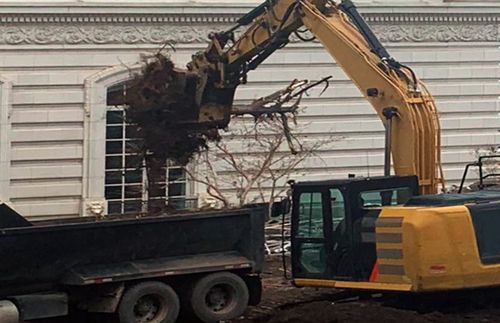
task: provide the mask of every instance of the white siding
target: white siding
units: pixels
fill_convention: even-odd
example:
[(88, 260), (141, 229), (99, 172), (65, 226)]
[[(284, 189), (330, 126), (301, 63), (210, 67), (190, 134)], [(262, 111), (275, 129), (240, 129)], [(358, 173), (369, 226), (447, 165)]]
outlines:
[[(81, 215), (86, 185), (105, 175), (99, 173), (85, 174), (84, 168), (89, 158), (85, 145), (103, 145), (102, 134), (87, 137), (85, 129), (95, 129), (85, 123), (93, 107), (87, 103), (85, 82), (90, 76), (114, 66), (130, 65), (140, 60), (140, 53), (155, 52), (160, 45), (143, 43), (123, 44), (46, 44), (27, 43), (19, 45), (0, 44), (0, 75), (12, 82), (11, 104), (10, 163), (10, 199), (21, 214), (34, 217)], [(237, 103), (244, 103), (282, 88), (295, 78), (316, 80), (328, 75), (334, 76), (330, 87), (320, 98), (316, 89), (302, 102), (307, 111), (299, 117), (304, 126), (304, 140), (311, 141), (334, 136), (337, 140), (323, 146), (317, 157), (305, 161), (297, 170), (296, 179), (323, 179), (327, 177), (345, 177), (349, 172), (361, 175), (373, 175), (382, 173), (384, 135), (382, 125), (356, 88), (332, 59), (318, 44), (290, 44), (272, 56), (257, 70), (250, 73), (248, 84), (240, 87), (237, 93)], [(443, 156), (445, 175), (450, 183), (456, 183), (460, 177), (465, 163), (472, 161), (474, 148), (500, 145), (500, 82), (500, 53), (497, 41), (407, 42), (387, 44), (390, 52), (401, 61), (412, 67), (428, 84), (437, 101), (443, 127)], [(179, 45), (172, 58), (182, 67), (194, 52), (204, 48), (204, 44), (193, 42)], [(389, 14), (394, 10), (390, 7), (368, 7), (373, 12)], [(123, 15), (127, 10), (132, 14), (138, 9), (124, 6), (117, 9)], [(14, 10), (36, 14), (35, 9), (20, 7)], [(206, 32), (221, 25), (212, 25), (202, 22)], [(455, 14), (473, 10), (453, 8)], [(145, 5), (143, 12), (155, 13)], [(65, 6), (60, 5), (57, 10), (64, 13)], [(225, 10), (243, 12), (247, 9), (230, 9)], [(161, 7), (162, 12), (168, 15), (168, 8)], [(6, 4), (0, 10), (9, 11)], [(399, 7), (398, 12), (405, 12), (404, 7)], [(489, 11), (482, 8), (481, 16)], [(447, 9), (441, 9), (441, 13), (446, 14)], [(368, 4), (372, 1), (359, 1)]]

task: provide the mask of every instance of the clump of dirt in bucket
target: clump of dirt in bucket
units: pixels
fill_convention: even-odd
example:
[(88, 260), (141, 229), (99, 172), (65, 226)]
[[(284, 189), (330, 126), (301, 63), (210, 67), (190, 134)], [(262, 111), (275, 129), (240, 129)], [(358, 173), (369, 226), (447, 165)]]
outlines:
[(193, 155), (207, 148), (207, 142), (219, 140), (219, 135), (217, 129), (209, 129), (186, 126), (186, 120), (192, 120), (196, 118), (196, 109), (193, 89), (196, 85), (197, 75), (187, 75), (183, 72), (175, 68), (174, 64), (168, 56), (159, 53), (151, 57), (143, 59), (144, 64), (141, 72), (129, 82), (125, 96), (125, 102), (128, 107), (126, 113), (127, 121), (135, 126), (135, 137), (142, 139), (143, 143), (142, 151), (144, 155), (151, 154), (160, 164), (170, 160), (181, 165), (187, 164)]

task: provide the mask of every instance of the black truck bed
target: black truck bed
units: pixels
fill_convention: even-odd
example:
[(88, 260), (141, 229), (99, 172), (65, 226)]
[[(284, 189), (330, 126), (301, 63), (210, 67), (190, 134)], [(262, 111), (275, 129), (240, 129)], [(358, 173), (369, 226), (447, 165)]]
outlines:
[(0, 296), (12, 295), (12, 293), (41, 291), (60, 284), (81, 285), (88, 284), (97, 279), (122, 280), (133, 279), (134, 275), (146, 273), (150, 275), (188, 273), (208, 271), (215, 266), (224, 266), (228, 269), (241, 268), (253, 272), (260, 272), (264, 259), (264, 225), (267, 208), (246, 208), (217, 212), (203, 212), (132, 219), (117, 219), (88, 222), (84, 219), (79, 223), (72, 222), (66, 223), (57, 221), (34, 225), (28, 222), (18, 221), (16, 227), (0, 228)]

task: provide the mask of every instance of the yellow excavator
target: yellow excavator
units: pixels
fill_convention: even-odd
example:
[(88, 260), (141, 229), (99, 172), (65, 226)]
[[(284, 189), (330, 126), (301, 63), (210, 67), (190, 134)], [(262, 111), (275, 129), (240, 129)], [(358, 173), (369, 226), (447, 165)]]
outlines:
[[(390, 56), (350, 0), (268, 0), (237, 21), (236, 27), (225, 32), (210, 34), (211, 43), (206, 50), (195, 55), (188, 65), (189, 74), (197, 76), (197, 87), (190, 86), (197, 108), (197, 123), (225, 127), (229, 123), (236, 87), (246, 82), (247, 73), (256, 68), (267, 58), (288, 43), (292, 34), (306, 41), (303, 27), (319, 40), (371, 104), (386, 127), (386, 177), (354, 178), (316, 182), (292, 183), (291, 213), (292, 223), (292, 269), (294, 284), (298, 286), (330, 287), (351, 289), (411, 292), (437, 291), (476, 288), (500, 285), (500, 200), (500, 192), (484, 191), (463, 195), (436, 194), (443, 185), (440, 152), (440, 127), (435, 103), (428, 90), (411, 69)], [(275, 208), (286, 210), (286, 200)], [(395, 176), (390, 176), (391, 164), (391, 152)]]

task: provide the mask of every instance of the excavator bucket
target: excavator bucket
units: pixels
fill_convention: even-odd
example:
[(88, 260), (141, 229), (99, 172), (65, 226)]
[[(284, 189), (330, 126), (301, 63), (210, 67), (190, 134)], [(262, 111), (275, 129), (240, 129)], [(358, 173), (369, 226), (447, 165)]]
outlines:
[(212, 74), (207, 74), (203, 73), (198, 75), (198, 80), (196, 88), (195, 103), (197, 114), (197, 120), (198, 125), (203, 126), (214, 127), (222, 129), (228, 127), (233, 110), (234, 96), (236, 87), (222, 87), (218, 85), (219, 81), (214, 78)]
[(231, 93), (229, 99), (225, 99), (224, 91), (215, 88), (212, 84), (205, 81), (207, 77), (191, 71), (179, 69), (175, 69), (176, 77), (174, 77), (179, 83), (178, 85), (184, 93), (182, 97), (186, 100), (185, 105), (185, 109), (180, 119), (180, 123), (190, 128), (224, 128), (229, 124), (232, 106), (233, 96)]
[(147, 124), (147, 119), (153, 119), (151, 123), (162, 120), (165, 126), (172, 127), (180, 126), (184, 129), (194, 129), (225, 128), (229, 122), (233, 98), (232, 93), (229, 99), (225, 99), (225, 89), (221, 90), (217, 89), (209, 77), (200, 71), (192, 71), (175, 67), (172, 61), (166, 56), (159, 54), (147, 60), (141, 72), (129, 82), (125, 96), (125, 104), (131, 107), (126, 114), (137, 124)]
[[(176, 98), (179, 100), (178, 104), (182, 106), (182, 110), (177, 110), (179, 114), (178, 119), (179, 123), (188, 128), (224, 128), (228, 125), (230, 117), (232, 104), (232, 99), (225, 104), (219, 103), (214, 100), (210, 100), (210, 97), (220, 98), (213, 93), (207, 92), (207, 88), (211, 87), (207, 83), (202, 81), (204, 77), (195, 72), (176, 68), (173, 72), (174, 74), (173, 79), (175, 83), (170, 83), (169, 86), (177, 87), (183, 94)], [(215, 89), (210, 91), (216, 91)]]

